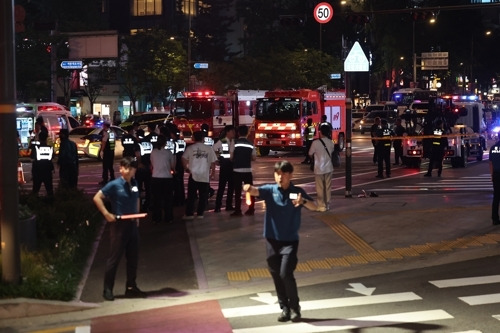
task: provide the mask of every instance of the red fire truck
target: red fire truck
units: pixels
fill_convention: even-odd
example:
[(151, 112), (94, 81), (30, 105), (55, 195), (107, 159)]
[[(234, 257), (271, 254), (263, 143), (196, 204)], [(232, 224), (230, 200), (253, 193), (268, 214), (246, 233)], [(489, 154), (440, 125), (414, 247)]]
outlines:
[(221, 132), (226, 125), (233, 124), (233, 111), (230, 97), (226, 96), (218, 96), (212, 91), (197, 91), (195, 92), (184, 92), (182, 97), (176, 99), (174, 108), (172, 121), (180, 130), (182, 136), (187, 144), (193, 143), (193, 132), (202, 130), (204, 124), (208, 126), (208, 137), (213, 140), (217, 140)]
[(230, 90), (227, 95), (230, 96), (233, 105), (234, 115), (233, 123), (235, 126), (244, 125), (249, 126), (249, 131), (248, 140), (253, 141), (255, 132), (254, 127), (255, 109), (258, 98), (263, 98), (267, 91), (263, 90)]
[(332, 125), (332, 138), (343, 150), (345, 142), (346, 127), (345, 110), (345, 91), (325, 92), (306, 89), (298, 90), (279, 90), (266, 92), (265, 97), (258, 99), (255, 120), (255, 138), (254, 143), (259, 149), (261, 156), (267, 156), (270, 150), (302, 150), (305, 143), (302, 133), (307, 125), (307, 119), (311, 118), (315, 127), (320, 124), (322, 115), (326, 115), (327, 119)]

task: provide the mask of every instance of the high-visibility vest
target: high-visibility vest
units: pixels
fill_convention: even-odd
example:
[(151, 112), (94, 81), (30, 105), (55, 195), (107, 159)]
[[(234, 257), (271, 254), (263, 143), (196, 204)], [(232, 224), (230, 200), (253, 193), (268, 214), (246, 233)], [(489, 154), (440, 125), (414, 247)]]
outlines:
[(36, 161), (40, 161), (47, 160), (49, 161), (52, 160), (54, 150), (52, 146), (44, 145), (37, 145), (35, 146), (36, 152)]

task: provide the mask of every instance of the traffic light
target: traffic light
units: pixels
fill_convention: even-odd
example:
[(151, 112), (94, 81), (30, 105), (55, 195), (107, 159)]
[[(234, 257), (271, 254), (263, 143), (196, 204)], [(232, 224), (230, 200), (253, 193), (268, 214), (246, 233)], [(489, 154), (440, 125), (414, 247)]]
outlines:
[(347, 14), (346, 20), (348, 23), (357, 24), (365, 24), (370, 22), (370, 17), (366, 15), (358, 14), (349, 14), (348, 16)]

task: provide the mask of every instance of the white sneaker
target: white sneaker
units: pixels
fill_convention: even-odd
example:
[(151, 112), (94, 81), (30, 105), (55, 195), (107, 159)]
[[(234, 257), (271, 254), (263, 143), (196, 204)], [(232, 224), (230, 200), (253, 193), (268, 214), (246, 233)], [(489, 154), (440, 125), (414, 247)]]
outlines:
[(194, 216), (193, 215), (189, 216), (185, 215), (181, 218), (184, 220), (193, 220), (194, 218)]

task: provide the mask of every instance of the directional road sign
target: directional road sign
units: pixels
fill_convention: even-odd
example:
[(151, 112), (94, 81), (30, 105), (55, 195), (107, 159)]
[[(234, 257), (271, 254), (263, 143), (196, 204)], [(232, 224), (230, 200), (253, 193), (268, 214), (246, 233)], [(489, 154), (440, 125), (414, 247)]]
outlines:
[(83, 62), (81, 61), (62, 61), (60, 65), (62, 69), (82, 69), (83, 67)]
[(195, 63), (194, 66), (195, 69), (208, 69), (208, 63)]
[(355, 42), (348, 55), (344, 63), (344, 72), (369, 72), (369, 63), (367, 58), (359, 43), (360, 42)]

